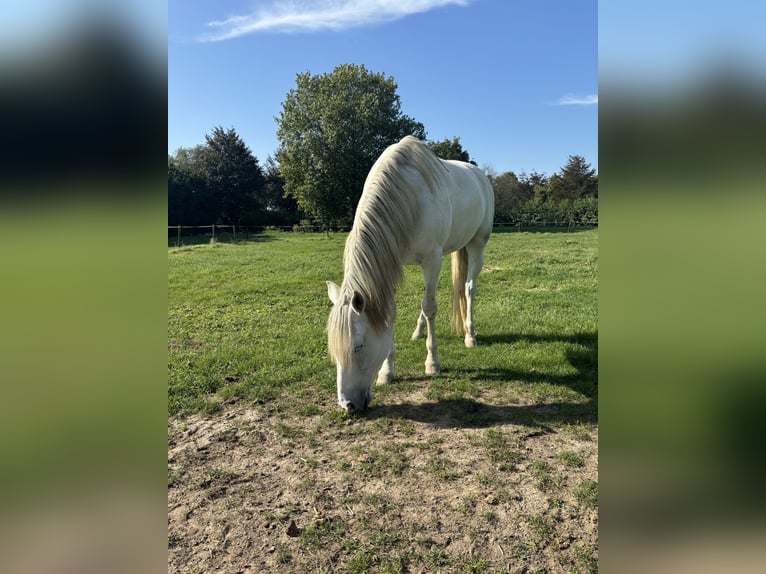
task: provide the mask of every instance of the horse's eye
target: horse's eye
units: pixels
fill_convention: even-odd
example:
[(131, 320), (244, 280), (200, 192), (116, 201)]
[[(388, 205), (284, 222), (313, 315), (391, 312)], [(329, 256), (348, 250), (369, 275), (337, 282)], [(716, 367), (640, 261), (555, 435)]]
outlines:
[(354, 347), (354, 353), (357, 353), (361, 351), (366, 346), (362, 345), (361, 345)]

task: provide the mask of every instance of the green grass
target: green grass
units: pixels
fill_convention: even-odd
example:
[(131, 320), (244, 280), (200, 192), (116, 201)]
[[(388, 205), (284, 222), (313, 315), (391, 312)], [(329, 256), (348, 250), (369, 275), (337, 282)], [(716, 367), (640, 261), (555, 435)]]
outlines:
[[(418, 268), (408, 267), (398, 294), (397, 355), (394, 385), (376, 389), (373, 408), (417, 387), (425, 387), (426, 397), (447, 411), (461, 409), (474, 426), (490, 426), (496, 418), (512, 418), (522, 424), (572, 424), (596, 422), (597, 344), (597, 229), (574, 233), (500, 232), (493, 234), (486, 251), (484, 272), (480, 275), (475, 316), (479, 347), (465, 350), (461, 339), (449, 331), (449, 261), (445, 257), (438, 294), (437, 334), (443, 373), (435, 378), (423, 375), (424, 343), (408, 341), (419, 312), (423, 276)], [(335, 372), (326, 352), (326, 319), (330, 309), (325, 280), (342, 281), (342, 255), (346, 234), (301, 234), (269, 232), (242, 242), (169, 248), (168, 415), (180, 418), (195, 412), (215, 414), (223, 400), (243, 399), (306, 416), (318, 415), (317, 402), (331, 401), (335, 394)], [(481, 397), (497, 397), (506, 406), (501, 410), (488, 410), (475, 403)]]
[[(310, 388), (333, 389), (334, 373), (327, 358), (324, 330), (328, 305), (324, 280), (331, 278), (340, 279), (337, 274), (327, 272), (338, 265), (338, 251), (342, 252), (343, 238), (338, 235), (329, 240), (322, 235), (285, 234), (261, 235), (246, 243), (205, 245), (169, 249), (169, 412), (173, 415), (183, 415), (204, 410), (206, 401), (216, 394), (223, 398), (240, 397), (268, 403), (283, 395), (285, 388), (302, 383), (308, 393)], [(291, 391), (300, 396), (302, 390), (297, 388)]]

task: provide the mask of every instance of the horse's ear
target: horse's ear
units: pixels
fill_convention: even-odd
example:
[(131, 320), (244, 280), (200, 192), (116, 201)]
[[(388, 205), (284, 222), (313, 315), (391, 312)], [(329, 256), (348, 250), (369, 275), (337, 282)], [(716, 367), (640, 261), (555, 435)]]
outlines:
[(351, 303), (353, 309), (356, 313), (361, 314), (364, 312), (365, 307), (365, 303), (364, 298), (360, 293), (355, 291), (352, 298)]
[(340, 287), (332, 281), (326, 281), (327, 286), (328, 290), (328, 296), (332, 303), (336, 305), (340, 298)]

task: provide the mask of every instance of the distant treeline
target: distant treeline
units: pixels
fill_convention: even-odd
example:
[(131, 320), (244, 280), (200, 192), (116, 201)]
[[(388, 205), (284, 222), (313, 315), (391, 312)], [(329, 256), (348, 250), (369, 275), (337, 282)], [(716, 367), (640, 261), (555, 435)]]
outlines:
[[(168, 157), (168, 224), (190, 226), (217, 224), (258, 227), (322, 225), (300, 209), (296, 200), (285, 193), (285, 183), (278, 164), (269, 156), (263, 167), (233, 128), (226, 130), (217, 126), (206, 138), (206, 143), (190, 148), (181, 148)], [(545, 225), (598, 225), (598, 176), (582, 156), (571, 156), (561, 170), (551, 176), (534, 172), (530, 174), (507, 172), (500, 174), (488, 173), (496, 198), (495, 223), (526, 226)], [(455, 138), (451, 141), (429, 143), (436, 153), (446, 159), (471, 160)], [(350, 221), (338, 222), (334, 226), (347, 227)]]
[(582, 156), (570, 156), (568, 162), (556, 173), (549, 177), (536, 172), (529, 174), (523, 173), (518, 176), (512, 172), (506, 172), (498, 176), (488, 174), (495, 193), (495, 222), (516, 225), (598, 225), (598, 176)]

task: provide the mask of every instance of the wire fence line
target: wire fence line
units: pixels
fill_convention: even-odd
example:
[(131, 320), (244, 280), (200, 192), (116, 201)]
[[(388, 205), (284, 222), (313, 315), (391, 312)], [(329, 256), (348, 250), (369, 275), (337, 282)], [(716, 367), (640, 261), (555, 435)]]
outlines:
[[(227, 225), (221, 224), (199, 225), (168, 225), (168, 239), (169, 245), (179, 247), (187, 243), (216, 242), (235, 242), (239, 240), (248, 240), (253, 235), (257, 235), (266, 231), (272, 231), (302, 233), (324, 233), (345, 232), (349, 231), (351, 227), (334, 227), (330, 229), (323, 226), (302, 222), (294, 225)], [(506, 231), (551, 230), (572, 232), (598, 227), (598, 219), (573, 223), (569, 221), (547, 221), (543, 220), (509, 223), (494, 223), (492, 228), (496, 231)]]

